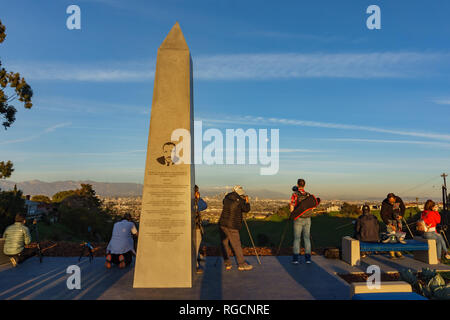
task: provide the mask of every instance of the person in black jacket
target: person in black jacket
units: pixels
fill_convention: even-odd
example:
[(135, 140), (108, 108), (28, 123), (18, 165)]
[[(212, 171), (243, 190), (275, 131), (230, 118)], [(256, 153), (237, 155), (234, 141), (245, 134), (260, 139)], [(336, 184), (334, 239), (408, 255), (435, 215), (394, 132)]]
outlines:
[[(382, 203), (380, 214), (383, 221), (386, 225), (387, 229), (388, 237), (384, 242), (397, 241), (401, 243), (406, 243), (404, 240), (406, 233), (402, 232), (402, 220), (405, 213), (406, 208), (401, 198), (392, 193), (389, 193)], [(391, 258), (402, 257), (402, 254), (399, 252), (390, 252)]]
[(241, 229), (243, 220), (243, 213), (249, 212), (250, 210), (249, 198), (245, 194), (241, 186), (235, 186), (232, 192), (226, 195), (223, 201), (223, 209), (219, 220), (219, 224), (221, 236), (221, 246), (226, 270), (230, 270), (232, 266), (228, 253), (229, 249), (229, 243), (230, 243), (238, 263), (238, 270), (242, 271), (247, 270), (251, 270), (253, 267), (245, 262), (241, 245), (239, 230)]
[(379, 224), (378, 220), (374, 215), (370, 213), (370, 208), (367, 204), (362, 207), (362, 215), (358, 217), (355, 226), (355, 237), (359, 240), (365, 242), (379, 242)]
[[(362, 207), (362, 215), (358, 217), (355, 226), (355, 238), (363, 242), (372, 242), (376, 243), (380, 241), (379, 234), (379, 224), (378, 220), (375, 216), (370, 213), (370, 208), (367, 204)], [(365, 254), (361, 254), (361, 257), (365, 257)]]

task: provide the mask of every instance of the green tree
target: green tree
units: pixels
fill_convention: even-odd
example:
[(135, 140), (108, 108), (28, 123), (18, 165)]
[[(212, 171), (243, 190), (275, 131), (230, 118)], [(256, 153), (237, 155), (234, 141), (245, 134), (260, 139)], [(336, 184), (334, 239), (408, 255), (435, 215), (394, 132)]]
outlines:
[(50, 198), (48, 196), (42, 195), (36, 195), (32, 197), (31, 196), (31, 201), (39, 202), (50, 203), (52, 202)]
[(58, 192), (52, 196), (52, 201), (56, 203), (62, 202), (65, 198), (70, 197), (68, 196), (76, 195), (76, 190), (65, 190), (67, 191), (62, 191)]
[(76, 194), (82, 196), (90, 198), (95, 204), (96, 206), (100, 206), (101, 204), (101, 200), (97, 197), (96, 193), (91, 184), (81, 184), (81, 188), (76, 190)]
[(61, 219), (61, 223), (69, 229), (74, 234), (87, 240), (96, 240), (100, 239), (104, 241), (108, 240), (112, 232), (113, 220), (108, 210), (105, 210), (102, 206), (102, 202), (97, 196), (95, 191), (90, 184), (82, 184), (80, 189), (68, 191), (67, 192), (72, 193), (64, 198), (61, 202), (59, 207), (59, 211)]
[(14, 171), (13, 167), (13, 163), (10, 161), (6, 161), (8, 162), (1, 161), (0, 164), (0, 179), (5, 179), (11, 176), (12, 172)]
[(344, 202), (341, 208), (340, 214), (347, 215), (349, 216), (354, 215), (360, 215), (361, 213), (361, 211), (357, 205), (353, 205), (346, 202)]
[[(13, 123), (16, 119), (15, 117), (17, 110), (11, 103), (17, 100), (22, 103), (26, 109), (30, 109), (32, 106), (32, 100), (33, 92), (31, 88), (21, 75), (12, 71), (8, 71), (2, 67), (2, 64), (0, 60), (0, 122), (2, 118), (3, 120), (2, 124), (6, 131)], [(14, 170), (13, 165), (11, 161), (5, 162), (1, 161), (0, 164), (0, 179), (4, 179), (9, 178)], [(0, 20), (0, 44), (6, 39), (6, 29)]]
[(22, 196), (22, 191), (15, 189), (11, 191), (4, 191), (0, 192), (0, 236), (7, 226), (14, 223), (14, 219), (16, 214), (21, 213), (26, 214), (25, 201)]

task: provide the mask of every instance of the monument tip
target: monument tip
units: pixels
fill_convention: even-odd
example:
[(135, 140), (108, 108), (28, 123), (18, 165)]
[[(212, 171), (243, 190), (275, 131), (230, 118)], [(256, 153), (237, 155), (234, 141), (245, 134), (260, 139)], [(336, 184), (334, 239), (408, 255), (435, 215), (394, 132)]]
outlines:
[(177, 21), (172, 28), (160, 47), (160, 49), (174, 49), (185, 50), (189, 50), (188, 46), (185, 39), (178, 21)]

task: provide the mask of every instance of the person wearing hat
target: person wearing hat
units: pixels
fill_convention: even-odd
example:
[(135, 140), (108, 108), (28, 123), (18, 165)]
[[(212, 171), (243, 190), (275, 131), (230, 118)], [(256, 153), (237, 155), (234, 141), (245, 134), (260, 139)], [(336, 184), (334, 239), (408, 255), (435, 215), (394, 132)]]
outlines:
[(219, 221), (221, 240), (221, 247), (226, 270), (230, 270), (232, 266), (228, 253), (230, 248), (229, 245), (230, 243), (238, 263), (238, 270), (243, 271), (251, 270), (253, 267), (245, 262), (242, 249), (239, 232), (242, 226), (243, 218), (243, 213), (246, 213), (250, 211), (250, 205), (248, 196), (246, 196), (242, 187), (238, 185), (233, 188), (233, 191), (229, 193), (224, 197), (223, 204), (223, 209)]
[(126, 213), (121, 221), (115, 223), (113, 227), (112, 237), (106, 249), (107, 253), (106, 258), (105, 267), (109, 269), (113, 263), (118, 265), (121, 269), (131, 264), (133, 255), (137, 255), (134, 249), (134, 244), (133, 235), (137, 236), (138, 232), (135, 225), (132, 221), (130, 213)]
[[(355, 225), (355, 238), (360, 241), (365, 242), (372, 242), (377, 243), (380, 241), (379, 232), (379, 224), (378, 220), (374, 215), (370, 213), (370, 208), (366, 203), (362, 208), (362, 215), (357, 218)], [(361, 257), (363, 258), (367, 255), (362, 252)]]

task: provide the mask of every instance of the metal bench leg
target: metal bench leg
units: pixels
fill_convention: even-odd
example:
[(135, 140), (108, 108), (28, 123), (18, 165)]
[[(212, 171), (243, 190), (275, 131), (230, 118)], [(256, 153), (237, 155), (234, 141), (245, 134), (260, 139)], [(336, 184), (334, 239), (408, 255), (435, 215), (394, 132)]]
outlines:
[(351, 266), (360, 265), (360, 245), (359, 241), (348, 236), (342, 238), (342, 259), (346, 262), (350, 264)]
[(428, 250), (420, 251), (413, 251), (413, 254), (415, 259), (426, 263), (431, 265), (438, 264), (436, 241), (433, 239), (425, 239), (421, 237), (414, 237), (414, 241), (415, 240), (428, 243)]

